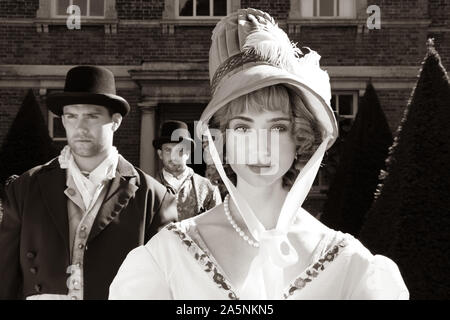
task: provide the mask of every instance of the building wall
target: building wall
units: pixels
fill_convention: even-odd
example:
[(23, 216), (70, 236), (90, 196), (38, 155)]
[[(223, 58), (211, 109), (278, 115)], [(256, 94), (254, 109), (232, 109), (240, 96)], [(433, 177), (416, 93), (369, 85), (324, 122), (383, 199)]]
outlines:
[(144, 20), (161, 19), (164, 8), (164, 1), (158, 0), (131, 0), (133, 1), (125, 0), (117, 0), (116, 5), (119, 19), (123, 19)]
[(2, 0), (0, 3), (0, 18), (34, 18), (39, 7), (39, 0)]
[[(90, 63), (112, 65), (139, 64), (143, 61), (182, 61), (186, 59), (207, 60), (211, 34), (213, 26), (176, 26), (174, 35), (163, 34), (161, 26), (157, 24), (149, 25), (129, 25), (119, 24), (117, 34), (105, 34), (103, 26), (82, 26), (81, 30), (68, 31), (66, 26), (50, 26), (50, 33), (38, 33), (33, 25), (10, 25), (0, 24), (0, 56), (2, 64), (73, 64)], [(358, 37), (357, 30), (353, 25), (340, 27), (330, 26), (321, 27), (317, 26), (303, 27), (300, 34), (294, 34), (290, 37), (301, 46), (311, 47), (322, 55), (322, 64), (328, 65), (415, 65), (422, 60), (425, 51), (424, 43), (429, 29), (410, 25), (406, 27), (388, 26), (383, 23), (401, 20), (430, 19), (433, 27), (447, 27), (450, 13), (450, 1), (370, 1), (370, 4), (377, 4), (381, 7), (382, 21), (382, 30), (374, 30)], [(153, 21), (161, 20), (165, 1), (132, 1), (120, 0), (116, 3), (119, 19)], [(7, 0), (0, 3), (0, 18), (33, 18), (39, 1), (13, 1)], [(288, 17), (290, 0), (267, 1), (255, 0), (242, 0), (241, 7), (256, 7), (270, 12), (282, 22)], [(438, 34), (438, 46), (448, 42), (448, 32), (430, 32)], [(448, 47), (444, 46), (442, 56), (448, 59)]]

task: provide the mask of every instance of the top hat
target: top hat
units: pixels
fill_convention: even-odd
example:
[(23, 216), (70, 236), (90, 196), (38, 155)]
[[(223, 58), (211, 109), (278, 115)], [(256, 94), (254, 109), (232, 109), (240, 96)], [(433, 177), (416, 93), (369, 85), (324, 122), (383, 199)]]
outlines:
[(161, 149), (161, 146), (166, 143), (179, 143), (183, 141), (190, 141), (195, 147), (195, 141), (191, 137), (186, 123), (181, 121), (173, 120), (169, 120), (164, 122), (161, 129), (161, 134), (159, 138), (155, 139), (152, 143), (155, 149)]
[(120, 113), (123, 117), (130, 111), (130, 107), (127, 101), (116, 94), (116, 90), (114, 76), (112, 72), (104, 67), (92, 66), (78, 66), (69, 70), (66, 77), (64, 91), (50, 94), (47, 99), (47, 103), (50, 110), (55, 114), (59, 116), (63, 115), (63, 107), (67, 105), (78, 104), (91, 104), (103, 106), (111, 110), (115, 113)]

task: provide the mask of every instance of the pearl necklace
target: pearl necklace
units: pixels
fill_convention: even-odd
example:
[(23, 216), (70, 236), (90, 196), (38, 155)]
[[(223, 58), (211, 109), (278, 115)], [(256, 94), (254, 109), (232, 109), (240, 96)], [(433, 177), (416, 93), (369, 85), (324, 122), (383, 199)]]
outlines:
[(259, 248), (259, 242), (255, 240), (250, 239), (250, 237), (245, 234), (243, 230), (238, 226), (232, 217), (229, 208), (229, 195), (228, 193), (224, 200), (224, 211), (227, 218), (230, 223), (236, 232), (250, 245), (256, 248)]

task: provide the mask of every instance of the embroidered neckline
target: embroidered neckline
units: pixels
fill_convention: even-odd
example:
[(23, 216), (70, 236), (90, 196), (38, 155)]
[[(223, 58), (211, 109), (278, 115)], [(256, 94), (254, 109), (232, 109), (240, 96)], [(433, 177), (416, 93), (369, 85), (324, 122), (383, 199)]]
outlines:
[(166, 228), (171, 231), (175, 233), (181, 240), (184, 245), (188, 248), (188, 252), (191, 253), (194, 258), (200, 265), (203, 269), (219, 287), (224, 290), (228, 293), (228, 298), (232, 300), (237, 300), (239, 299), (236, 294), (232, 289), (231, 283), (227, 279), (219, 270), (216, 264), (210, 256), (210, 255), (203, 250), (180, 228), (179, 223), (170, 223)]
[[(230, 281), (226, 278), (211, 255), (205, 250), (200, 247), (181, 227), (181, 222), (174, 223), (170, 223), (166, 228), (174, 233), (180, 238), (182, 243), (187, 247), (188, 251), (199, 264), (202, 268), (206, 267), (205, 272), (209, 274), (212, 280), (222, 289), (228, 292), (228, 298), (232, 300), (239, 300), (239, 298), (234, 291)], [(347, 247), (348, 242), (345, 237), (328, 250), (317, 260), (308, 266), (299, 276), (295, 278), (284, 292), (282, 298), (287, 299), (297, 291), (302, 289), (322, 272), (330, 263), (334, 261), (341, 252), (343, 248)]]
[(321, 273), (330, 263), (334, 261), (341, 252), (341, 249), (346, 247), (348, 243), (346, 238), (344, 238), (335, 245), (324, 253), (316, 262), (311, 265), (294, 280), (282, 296), (286, 299), (293, 295), (295, 291), (303, 289), (303, 288)]

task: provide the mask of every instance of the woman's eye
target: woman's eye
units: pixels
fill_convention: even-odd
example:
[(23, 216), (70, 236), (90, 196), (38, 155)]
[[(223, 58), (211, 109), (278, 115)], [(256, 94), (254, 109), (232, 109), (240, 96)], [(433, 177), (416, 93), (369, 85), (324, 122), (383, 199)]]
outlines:
[(277, 125), (273, 127), (270, 129), (273, 131), (283, 132), (287, 130), (286, 126), (282, 125)]
[(237, 126), (234, 128), (234, 132), (235, 131), (239, 133), (245, 133), (250, 129), (246, 126)]

